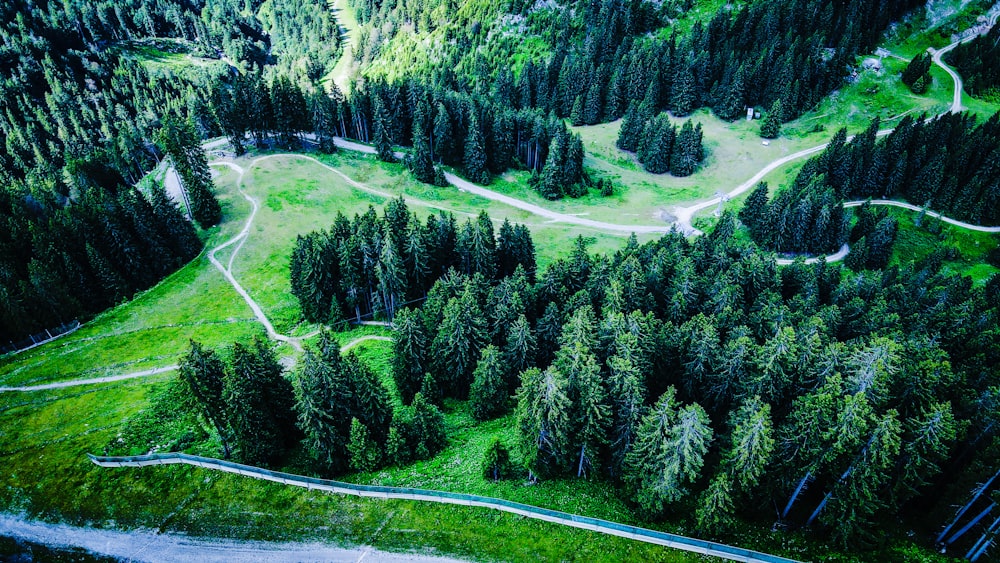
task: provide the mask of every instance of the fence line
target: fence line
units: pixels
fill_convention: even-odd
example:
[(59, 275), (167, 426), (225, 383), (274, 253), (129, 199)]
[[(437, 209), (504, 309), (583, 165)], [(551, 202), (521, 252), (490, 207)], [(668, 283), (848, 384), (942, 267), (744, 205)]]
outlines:
[(315, 490), (366, 497), (432, 502), (489, 508), (568, 526), (730, 560), (748, 563), (800, 563), (794, 560), (751, 550), (579, 515), (571, 514), (491, 497), (422, 489), (361, 485), (308, 477), (263, 469), (222, 460), (179, 453), (168, 453), (126, 457), (88, 456), (93, 463), (101, 467), (138, 467), (155, 465), (184, 464)]
[(71, 322), (52, 329), (48, 329), (38, 334), (31, 335), (27, 338), (16, 343), (12, 342), (6, 345), (0, 347), (0, 355), (15, 354), (40, 346), (64, 335), (69, 334), (77, 330), (82, 325), (77, 319)]

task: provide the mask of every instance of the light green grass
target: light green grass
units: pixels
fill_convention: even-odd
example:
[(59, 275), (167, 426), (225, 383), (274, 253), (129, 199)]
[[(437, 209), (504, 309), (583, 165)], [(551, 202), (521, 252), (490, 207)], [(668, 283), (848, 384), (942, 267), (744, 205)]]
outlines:
[(686, 205), (713, 197), (717, 191), (728, 192), (735, 188), (774, 160), (822, 142), (815, 139), (796, 136), (783, 136), (764, 145), (759, 135), (760, 122), (740, 119), (731, 123), (718, 119), (707, 109), (700, 109), (688, 118), (670, 118), (678, 126), (688, 119), (702, 124), (706, 157), (693, 175), (681, 178), (665, 174), (656, 175), (645, 172), (632, 153), (620, 150), (615, 146), (622, 121), (592, 126), (574, 127), (573, 131), (581, 135), (586, 153), (585, 165), (599, 176), (612, 179), (618, 192), (610, 200), (617, 205), (616, 214), (628, 209), (657, 209), (667, 212), (672, 205)]
[[(903, 266), (921, 260), (930, 254), (940, 245), (950, 246), (958, 250), (958, 258), (944, 262), (944, 272), (970, 276), (975, 283), (981, 283), (1000, 270), (985, 261), (988, 253), (1000, 244), (1000, 235), (973, 231), (944, 223), (940, 223), (935, 218), (923, 217), (921, 227), (914, 224), (920, 213), (897, 208), (890, 208), (889, 214), (897, 219), (899, 228), (890, 263)], [(940, 235), (929, 230), (932, 226), (936, 229), (938, 223), (941, 227)]]
[(342, 29), (341, 39), (343, 48), (341, 56), (334, 68), (321, 80), (325, 84), (332, 82), (346, 95), (350, 93), (350, 78), (354, 68), (354, 54), (353, 50), (358, 43), (360, 28), (353, 10), (349, 6), (347, 0), (327, 0), (337, 24)]
[[(149, 290), (140, 294), (131, 301), (102, 313), (75, 332), (45, 345), (0, 360), (0, 385), (31, 385), (67, 379), (87, 378), (121, 374), (174, 364), (187, 347), (190, 338), (214, 345), (255, 334), (262, 330), (248, 307), (203, 254)], [(235, 175), (225, 174), (219, 177), (219, 197), (224, 213), (224, 223), (206, 233), (210, 247), (242, 228), (243, 214), (249, 206), (242, 198), (233, 200)]]

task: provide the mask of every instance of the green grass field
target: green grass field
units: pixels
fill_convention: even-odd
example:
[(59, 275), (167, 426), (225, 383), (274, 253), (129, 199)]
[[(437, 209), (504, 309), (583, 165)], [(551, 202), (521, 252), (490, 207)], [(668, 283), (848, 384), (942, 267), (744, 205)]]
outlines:
[[(184, 466), (100, 470), (86, 459), (85, 453), (100, 453), (121, 429), (122, 422), (148, 408), (150, 398), (177, 376), (167, 373), (141, 379), (29, 393), (0, 393), (0, 453), (8, 469), (0, 477), (0, 508), (42, 519), (99, 527), (144, 528), (209, 536), (273, 540), (317, 540), (489, 560), (532, 561), (706, 561), (695, 555), (481, 509), (335, 496)], [(951, 98), (951, 78), (934, 66), (934, 83), (927, 95), (916, 97), (897, 81), (904, 62), (887, 58), (883, 75), (865, 74), (798, 120), (785, 125), (783, 137), (764, 147), (757, 135), (759, 122), (722, 122), (703, 109), (692, 117), (704, 126), (707, 159), (694, 175), (685, 179), (645, 174), (631, 156), (614, 147), (620, 122), (579, 128), (587, 152), (586, 167), (599, 176), (613, 179), (619, 191), (609, 199), (592, 194), (578, 200), (546, 201), (527, 187), (527, 174), (516, 171), (495, 179), (490, 188), (557, 211), (615, 223), (659, 224), (673, 205), (688, 204), (731, 189), (778, 157), (825, 142), (841, 124), (859, 132), (877, 114), (889, 128), (903, 112), (940, 112)], [(157, 286), (90, 321), (77, 332), (31, 351), (0, 359), (0, 385), (26, 385), (131, 372), (176, 363), (192, 338), (216, 348), (264, 332), (249, 308), (203, 254)], [(279, 332), (303, 337), (319, 327), (300, 323), (297, 305), (288, 290), (288, 260), (296, 235), (330, 226), (338, 210), (350, 216), (385, 204), (387, 197), (362, 192), (322, 166), (302, 158), (277, 156), (249, 165), (259, 154), (234, 161), (244, 168), (243, 188), (261, 204), (249, 236), (233, 261), (233, 274), (262, 307)], [(488, 483), (477, 474), (481, 454), (494, 436), (513, 443), (511, 417), (477, 425), (463, 403), (448, 401), (445, 411), (450, 445), (435, 458), (404, 467), (344, 477), (358, 483), (420, 487), (485, 495), (686, 534), (694, 533), (676, 524), (692, 506), (678, 507), (678, 515), (654, 524), (639, 521), (608, 482), (558, 479), (528, 486), (522, 480)], [(423, 217), (440, 207), (457, 213), (459, 221), (485, 208), (497, 222), (506, 218), (530, 226), (541, 266), (569, 253), (578, 234), (589, 238), (591, 253), (619, 249), (626, 236), (548, 222), (526, 212), (456, 190), (416, 183), (401, 164), (381, 164), (372, 157), (345, 152), (317, 158), (386, 195), (411, 197), (410, 209)], [(901, 264), (924, 257), (941, 241), (958, 249), (958, 258), (945, 266), (980, 281), (999, 271), (982, 260), (998, 243), (998, 237), (945, 226), (940, 236), (914, 224), (915, 213), (891, 208), (901, 226), (892, 261)], [(800, 558), (861, 562), (867, 557), (827, 553), (827, 547), (796, 534), (767, 532), (766, 523), (743, 528), (730, 542)], [(202, 235), (211, 249), (242, 230), (251, 206), (236, 190), (237, 174), (228, 168), (213, 167), (225, 221)], [(958, 14), (930, 31), (900, 30), (887, 47), (895, 54), (910, 57), (928, 44), (946, 45), (941, 32)], [(369, 340), (352, 349), (393, 390), (389, 373), (390, 343)], [(188, 56), (145, 45), (133, 54), (154, 64), (175, 67), (192, 64)], [(366, 335), (390, 335), (382, 327), (358, 327), (335, 335), (342, 345)], [(773, 190), (789, 183), (801, 165), (801, 160), (768, 175)], [(294, 452), (286, 469), (308, 473), (302, 452)], [(193, 453), (216, 456), (219, 449), (211, 441), (194, 446)], [(714, 222), (710, 208), (697, 217), (694, 225), (708, 229)], [(997, 107), (967, 98), (967, 105), (983, 115)], [(878, 556), (884, 560), (905, 560), (892, 546)], [(236, 244), (217, 254), (224, 265), (232, 258)], [(329, 78), (345, 76), (346, 66), (337, 66)], [(726, 204), (737, 210), (745, 195)], [(529, 43), (521, 57), (536, 56)], [(346, 3), (340, 0), (334, 7), (347, 14)], [(357, 24), (341, 20), (352, 34)], [(296, 360), (288, 346), (279, 352)]]

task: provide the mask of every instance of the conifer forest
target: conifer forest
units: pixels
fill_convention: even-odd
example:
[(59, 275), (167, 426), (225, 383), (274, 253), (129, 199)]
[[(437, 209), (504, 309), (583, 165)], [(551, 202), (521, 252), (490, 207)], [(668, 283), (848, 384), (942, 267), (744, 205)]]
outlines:
[[(989, 0), (564, 0), (330, 0), (3, 0), (0, 7), (0, 455), (0, 559), (79, 548), (100, 557), (170, 560), (238, 547), (252, 559), (283, 550), (307, 559), (413, 556), (414, 560), (525, 561), (994, 561), (1000, 554), (1000, 3)], [(69, 547), (30, 531), (46, 526), (77, 530)], [(148, 545), (147, 553), (114, 550), (104, 534), (120, 534), (119, 545)], [(332, 483), (358, 497), (312, 487)]]

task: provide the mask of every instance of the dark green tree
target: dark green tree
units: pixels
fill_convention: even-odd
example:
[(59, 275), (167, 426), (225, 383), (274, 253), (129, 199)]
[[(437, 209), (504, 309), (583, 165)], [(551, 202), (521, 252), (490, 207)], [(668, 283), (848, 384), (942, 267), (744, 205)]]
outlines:
[(485, 144), (485, 138), (477, 111), (473, 109), (469, 114), (469, 122), (464, 149), (463, 163), (466, 177), (475, 183), (488, 184), (490, 180), (487, 164), (487, 158)]
[(220, 438), (225, 458), (230, 457), (228, 414), (223, 395), (225, 376), (225, 365), (212, 350), (205, 350), (200, 343), (191, 340), (189, 353), (182, 359), (179, 369), (179, 377), (189, 396), (193, 398), (202, 416), (215, 430)]
[(186, 200), (190, 207), (189, 211), (196, 222), (203, 228), (208, 228), (217, 224), (222, 218), (221, 208), (212, 191), (213, 185), (207, 159), (202, 149), (193, 123), (189, 120), (182, 120), (169, 115), (163, 119), (163, 127), (158, 136), (158, 141), (169, 155), (181, 180), (181, 185), (186, 195)]
[(507, 409), (508, 388), (504, 375), (504, 367), (500, 350), (492, 345), (487, 345), (483, 350), (473, 375), (473, 380), (470, 392), (470, 402), (473, 418), (482, 421), (492, 419), (505, 413)]
[(224, 381), (223, 397), (226, 404), (237, 456), (243, 462), (254, 465), (271, 463), (278, 459), (294, 442), (297, 436), (293, 406), (295, 398), (292, 386), (282, 375), (283, 369), (275, 357), (268, 342), (257, 337), (251, 346), (235, 343), (232, 350), (232, 365)]
[(780, 133), (781, 126), (784, 120), (783, 106), (780, 98), (775, 100), (770, 109), (765, 115), (762, 121), (760, 129), (760, 137), (767, 139), (774, 139), (778, 137)]
[(501, 442), (499, 438), (494, 438), (484, 454), (482, 465), (482, 474), (485, 479), (495, 481), (514, 478), (514, 466), (510, 459), (510, 454), (508, 448)]

